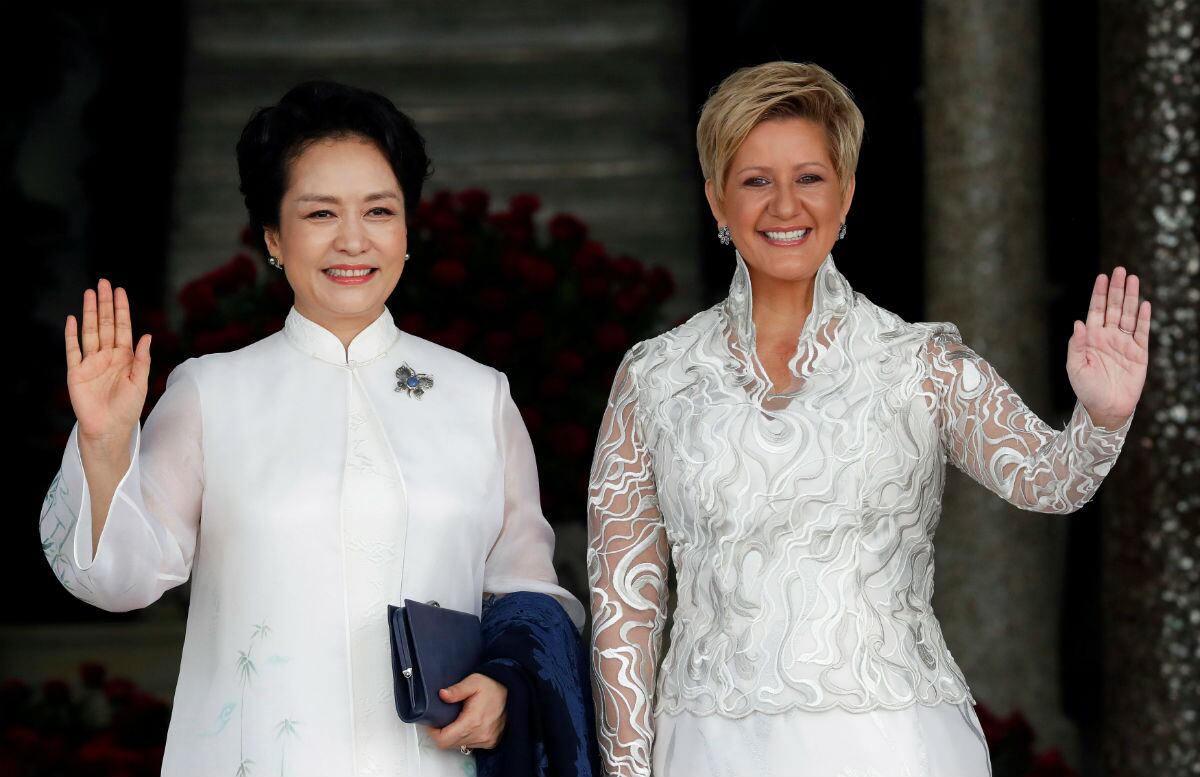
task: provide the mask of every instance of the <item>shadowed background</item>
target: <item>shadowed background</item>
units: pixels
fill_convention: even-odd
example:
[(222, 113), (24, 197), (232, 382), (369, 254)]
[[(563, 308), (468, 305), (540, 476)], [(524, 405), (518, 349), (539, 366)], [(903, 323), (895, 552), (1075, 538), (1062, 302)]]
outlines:
[[(1200, 1), (1103, 0), (1097, 4), (928, 0), (921, 4), (687, 3), (663, 0), (590, 4), (544, 0), (485, 5), (450, 2), (199, 0), (128, 11), (89, 6), (18, 7), (4, 33), (10, 87), (2, 125), (3, 195), (12, 235), (9, 302), (23, 326), (9, 383), (16, 453), (7, 469), (15, 510), (3, 527), (5, 605), (0, 632), (0, 675), (39, 689), (48, 678), (75, 681), (79, 662), (91, 659), (164, 700), (174, 690), (187, 593), (172, 594), (144, 612), (115, 616), (87, 607), (62, 590), (38, 548), (37, 514), (73, 421), (65, 392), (61, 325), (100, 276), (128, 289), (134, 309), (162, 309), (166, 326), (182, 326), (181, 291), (246, 248), (233, 147), (249, 113), (307, 78), (331, 78), (383, 92), (417, 120), (437, 169), (426, 191), (485, 191), (495, 212), (520, 193), (541, 199), (532, 224), (545, 233), (558, 213), (573, 213), (610, 255), (668, 269), (675, 293), (652, 308), (654, 332), (725, 296), (733, 255), (717, 243), (695, 157), (693, 128), (705, 95), (734, 68), (776, 59), (817, 62), (853, 91), (867, 122), (848, 237), (835, 248), (837, 264), (858, 291), (909, 320), (952, 320), (1041, 417), (1060, 427), (1074, 404), (1063, 366), (1072, 320), (1083, 317), (1094, 274), (1120, 263), (1139, 275), (1155, 313), (1150, 380), (1122, 456), (1096, 501), (1071, 517), (1022, 514), (953, 471), (937, 536), (936, 612), (976, 698), (994, 713), (987, 721), (998, 774), (1179, 775), (1200, 773), (1200, 497), (1197, 493), (1200, 267), (1197, 209)], [(535, 437), (543, 477), (556, 480), (546, 509), (558, 535), (560, 576), (583, 594), (584, 475), (560, 464), (566, 436)], [(446, 310), (478, 302), (436, 269), (400, 281)], [(514, 397), (525, 411), (551, 415), (556, 395), (540, 387)], [(15, 706), (46, 701), (9, 683), (0, 724), (15, 725)], [(616, 363), (620, 352), (599, 350), (593, 359)]]

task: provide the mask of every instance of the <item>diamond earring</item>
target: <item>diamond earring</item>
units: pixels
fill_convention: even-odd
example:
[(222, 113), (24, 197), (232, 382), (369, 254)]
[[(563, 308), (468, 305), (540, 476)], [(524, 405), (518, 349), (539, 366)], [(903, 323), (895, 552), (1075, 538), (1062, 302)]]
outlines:
[(279, 262), (277, 258), (273, 256), (268, 256), (267, 260), (270, 266), (271, 266), (278, 270), (283, 270), (283, 266)]
[(845, 237), (847, 230), (847, 226), (843, 221), (840, 225), (837, 237), (838, 241)]
[(718, 230), (718, 239), (722, 245), (729, 245), (732, 241), (731, 232), (728, 225), (721, 225)]

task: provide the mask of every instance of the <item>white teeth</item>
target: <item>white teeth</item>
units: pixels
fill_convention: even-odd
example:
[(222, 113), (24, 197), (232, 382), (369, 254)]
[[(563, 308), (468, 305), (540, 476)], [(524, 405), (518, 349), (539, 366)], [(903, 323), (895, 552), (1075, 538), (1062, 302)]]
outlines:
[(802, 229), (785, 232), (769, 231), (765, 232), (766, 236), (772, 240), (784, 241), (797, 240), (802, 238), (811, 230), (807, 229)]
[(361, 277), (369, 274), (372, 270), (371, 268), (363, 269), (349, 270), (334, 268), (329, 268), (324, 271), (325, 273), (336, 277)]

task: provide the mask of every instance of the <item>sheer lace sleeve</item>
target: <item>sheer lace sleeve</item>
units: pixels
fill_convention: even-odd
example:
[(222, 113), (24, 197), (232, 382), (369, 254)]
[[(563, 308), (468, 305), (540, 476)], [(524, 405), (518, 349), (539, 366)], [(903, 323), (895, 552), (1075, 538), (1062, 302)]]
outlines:
[(930, 338), (924, 351), (929, 371), (928, 386), (943, 444), (951, 461), (968, 475), (1019, 508), (1046, 513), (1071, 513), (1089, 500), (1117, 458), (1133, 416), (1119, 429), (1109, 430), (1095, 425), (1081, 403), (1077, 402), (1066, 428), (1058, 432), (1039, 419), (985, 360), (961, 342), (956, 333), (940, 333)]
[(591, 590), (592, 632), (592, 669), (599, 744), (606, 774), (624, 777), (650, 774), (653, 733), (653, 690), (667, 607), (668, 541), (657, 501), (651, 463), (639, 425), (636, 388), (629, 354), (616, 375), (596, 447), (590, 481), (588, 570)]

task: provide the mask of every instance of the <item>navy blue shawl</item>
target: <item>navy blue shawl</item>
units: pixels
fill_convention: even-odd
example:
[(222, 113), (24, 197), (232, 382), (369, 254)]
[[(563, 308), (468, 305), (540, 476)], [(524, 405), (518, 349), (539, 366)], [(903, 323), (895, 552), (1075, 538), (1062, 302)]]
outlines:
[(587, 655), (582, 640), (562, 606), (548, 594), (515, 592), (484, 602), (482, 625), (484, 648), (483, 664), (475, 670), (507, 687), (505, 730), (496, 749), (475, 751), (478, 777), (591, 777), (600, 775)]

